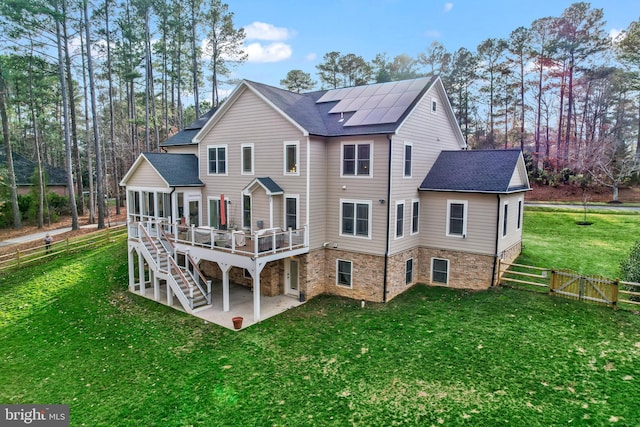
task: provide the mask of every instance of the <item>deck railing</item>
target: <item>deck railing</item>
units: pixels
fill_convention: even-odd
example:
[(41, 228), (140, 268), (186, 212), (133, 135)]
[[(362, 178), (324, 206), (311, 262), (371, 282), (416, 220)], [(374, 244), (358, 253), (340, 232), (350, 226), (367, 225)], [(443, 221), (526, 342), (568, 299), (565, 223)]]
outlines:
[[(164, 234), (165, 238), (173, 244), (177, 243), (248, 256), (257, 257), (300, 248), (308, 247), (308, 226), (298, 229), (282, 230), (278, 228), (274, 228), (258, 230), (252, 233), (247, 233), (243, 231), (214, 229), (209, 227), (189, 227), (171, 223), (162, 220), (147, 221), (140, 223), (152, 236), (156, 231), (159, 235)], [(129, 227), (130, 237), (137, 238), (139, 233), (134, 227)]]

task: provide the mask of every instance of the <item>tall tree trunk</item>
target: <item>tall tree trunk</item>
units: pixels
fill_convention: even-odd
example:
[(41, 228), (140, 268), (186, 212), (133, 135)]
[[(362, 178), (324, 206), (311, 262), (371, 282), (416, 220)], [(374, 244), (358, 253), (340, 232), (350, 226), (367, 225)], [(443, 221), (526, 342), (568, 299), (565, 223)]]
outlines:
[[(29, 79), (29, 106), (33, 125), (34, 143), (37, 165), (38, 193), (38, 211), (37, 216), (38, 224), (38, 228), (43, 228), (44, 224), (44, 216), (46, 193), (46, 189), (43, 169), (43, 165), (40, 147), (40, 143), (38, 123), (38, 118), (35, 112), (36, 108), (33, 93), (33, 41), (31, 41), (31, 51), (29, 57), (29, 65), (28, 69)], [(49, 210), (47, 209), (47, 220), (48, 225), (51, 225), (51, 219)]]
[(196, 35), (197, 31), (196, 30), (197, 26), (196, 13), (195, 1), (191, 0), (191, 47), (192, 51), (193, 85), (194, 96), (195, 110), (196, 120), (200, 117), (199, 103), (198, 80), (198, 63), (197, 58)]
[[(543, 68), (541, 54), (540, 60), (540, 64), (538, 80), (537, 108), (536, 120), (535, 143), (535, 149), (536, 169), (543, 169), (543, 162), (541, 161), (540, 150), (541, 115), (542, 111), (542, 99), (543, 77)], [(545, 150), (546, 154), (545, 157), (548, 157), (548, 142)]]
[[(81, 216), (84, 214), (84, 204), (82, 195), (84, 191), (82, 179), (82, 172), (80, 155), (78, 144), (76, 114), (75, 95), (72, 72), (71, 65), (71, 56), (69, 52), (69, 43), (64, 43), (67, 83), (67, 87), (69, 94), (69, 105), (71, 130), (72, 152), (76, 182), (78, 210)], [(65, 18), (62, 23), (62, 27), (64, 40), (68, 40), (67, 23)], [(66, 17), (66, 2), (62, 3), (63, 13)]]
[[(115, 121), (114, 117), (115, 113), (114, 109), (113, 90), (112, 65), (110, 43), (109, 12), (109, 6), (110, 0), (105, 0), (105, 35), (106, 39), (107, 67), (108, 93), (110, 117), (109, 118), (109, 132), (110, 150), (112, 165), (112, 171), (116, 184), (120, 181), (118, 165), (118, 160), (116, 155), (115, 138)], [(115, 195), (116, 215), (120, 215), (121, 200), (120, 193), (120, 189), (118, 185), (116, 185)]]
[[(69, 124), (69, 116), (67, 96), (66, 81), (64, 70), (63, 44), (67, 40), (63, 40), (60, 22), (60, 18), (58, 16), (55, 20), (56, 24), (56, 31), (58, 58), (58, 68), (62, 100), (63, 118), (63, 124), (65, 147), (65, 162), (67, 170), (67, 182), (69, 193), (70, 206), (72, 217), (72, 230), (78, 230), (78, 215), (75, 197), (71, 158), (71, 146)], [(56, 11), (60, 17), (60, 7), (59, 1), (55, 1)], [(67, 19), (63, 15), (61, 19)]]
[(563, 155), (563, 159), (565, 166), (568, 161), (569, 146), (570, 146), (572, 132), (571, 131), (573, 108), (573, 84), (574, 62), (574, 55), (572, 51), (570, 58), (569, 69), (569, 76), (567, 100), (567, 120), (566, 127), (565, 142)]
[(12, 149), (10, 139), (8, 121), (6, 109), (5, 95), (5, 87), (2, 66), (0, 61), (0, 118), (2, 121), (2, 131), (4, 142), (5, 153), (7, 160), (7, 164), (9, 179), (10, 194), (13, 218), (13, 229), (19, 229), (22, 227), (21, 218), (17, 196), (17, 187), (15, 178), (15, 174), (12, 156)]
[[(87, 143), (87, 166), (89, 181), (89, 195), (88, 199), (89, 217), (89, 223), (94, 224), (96, 220), (95, 217), (95, 198), (93, 180), (93, 160), (91, 144)], [(89, 104), (88, 87), (86, 73), (85, 55), (81, 54), (82, 62), (83, 91), (84, 95), (84, 114), (85, 136), (85, 140), (89, 140), (90, 131), (89, 112)], [(84, 36), (80, 30), (81, 52), (85, 52), (84, 41)], [(107, 35), (107, 48), (108, 50), (109, 39)], [(111, 81), (111, 76), (109, 72), (108, 80)], [(84, 19), (81, 17), (82, 25), (84, 25)], [(106, 14), (108, 17), (108, 10), (106, 10)], [(113, 118), (111, 118), (111, 122), (113, 122)]]
[(91, 109), (93, 128), (93, 135), (95, 151), (96, 165), (96, 179), (98, 214), (98, 229), (106, 228), (104, 220), (105, 212), (104, 181), (102, 163), (102, 154), (100, 149), (100, 145), (98, 129), (98, 123), (94, 76), (91, 52), (90, 25), (88, 9), (88, 0), (83, 0), (83, 4), (85, 23), (87, 58), (87, 66), (89, 81), (91, 104)]
[(561, 78), (561, 84), (560, 97), (559, 110), (558, 133), (556, 138), (557, 142), (556, 147), (556, 159), (557, 163), (555, 167), (560, 168), (560, 166), (562, 155), (562, 140), (563, 120), (564, 116), (563, 112), (564, 108), (565, 79), (565, 67), (563, 66)]

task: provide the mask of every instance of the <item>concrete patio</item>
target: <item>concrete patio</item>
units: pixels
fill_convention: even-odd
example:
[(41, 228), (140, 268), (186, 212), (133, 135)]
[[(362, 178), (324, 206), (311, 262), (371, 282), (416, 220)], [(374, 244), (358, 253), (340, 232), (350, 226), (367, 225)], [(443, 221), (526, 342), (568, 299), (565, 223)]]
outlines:
[[(222, 303), (222, 284), (214, 282), (212, 286), (212, 306), (198, 310), (191, 315), (226, 328), (234, 330), (232, 318), (237, 317), (243, 318), (241, 330), (256, 324), (253, 317), (253, 291), (248, 287), (230, 283), (229, 287), (230, 311), (224, 313)], [(303, 304), (299, 299), (292, 296), (281, 295), (270, 297), (261, 295), (261, 321)], [(165, 285), (160, 285), (160, 297), (158, 302), (168, 306), (166, 287)], [(148, 283), (143, 297), (154, 300), (153, 289)], [(178, 299), (174, 297), (172, 308), (185, 312)], [(141, 295), (140, 291), (136, 289), (135, 294)]]

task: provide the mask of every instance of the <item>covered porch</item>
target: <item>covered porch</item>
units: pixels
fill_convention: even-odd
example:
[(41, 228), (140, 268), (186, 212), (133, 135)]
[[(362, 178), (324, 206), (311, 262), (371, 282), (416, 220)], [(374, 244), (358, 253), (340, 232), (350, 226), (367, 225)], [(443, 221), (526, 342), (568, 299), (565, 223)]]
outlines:
[[(232, 319), (238, 317), (243, 317), (242, 329), (256, 324), (261, 321), (282, 313), (290, 309), (305, 304), (297, 298), (287, 295), (278, 295), (270, 297), (261, 296), (261, 318), (257, 322), (254, 318), (253, 295), (252, 290), (245, 286), (233, 283), (229, 284), (229, 298), (232, 303), (229, 311), (223, 311), (223, 287), (221, 281), (217, 281), (212, 284), (212, 304), (208, 308), (196, 311), (190, 314), (203, 320), (230, 329), (235, 329)], [(136, 294), (171, 307), (182, 312), (186, 312), (180, 302), (176, 299), (169, 303), (166, 287), (161, 285), (159, 299), (154, 299), (154, 293), (147, 288), (145, 292), (141, 292), (138, 286), (133, 292)]]

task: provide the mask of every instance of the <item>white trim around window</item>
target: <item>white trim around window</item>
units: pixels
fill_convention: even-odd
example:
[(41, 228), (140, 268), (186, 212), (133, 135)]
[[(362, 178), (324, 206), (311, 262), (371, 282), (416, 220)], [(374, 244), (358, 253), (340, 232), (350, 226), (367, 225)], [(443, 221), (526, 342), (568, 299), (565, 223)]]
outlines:
[(518, 206), (517, 219), (517, 223), (516, 230), (521, 230), (522, 226), (523, 218), (524, 203), (524, 199), (521, 197), (519, 198), (518, 199)]
[(417, 199), (412, 199), (411, 208), (411, 229), (410, 234), (415, 235), (419, 233), (419, 229), (420, 207), (420, 201)]
[[(362, 200), (340, 199), (339, 216), (339, 236), (352, 237), (363, 239), (371, 239), (372, 216), (372, 200)], [(367, 209), (367, 217), (360, 215), (365, 206)], [(350, 212), (345, 212), (345, 206), (349, 205)], [(366, 224), (366, 234), (361, 230)], [(353, 215), (345, 217), (344, 214)]]
[(407, 179), (412, 178), (413, 151), (413, 143), (404, 141), (403, 150), (403, 178)]
[(509, 222), (509, 203), (508, 201), (504, 201), (502, 211), (502, 237), (503, 239), (507, 237), (509, 233), (509, 228), (508, 230)]
[(395, 219), (394, 223), (395, 227), (395, 240), (402, 238), (404, 235), (405, 211), (405, 204), (404, 200), (399, 200), (401, 201), (396, 201), (395, 206)]
[[(300, 198), (299, 194), (286, 194), (284, 200), (283, 212), (284, 216), (283, 220), (283, 224), (285, 224), (285, 228), (288, 230), (289, 226), (288, 220), (290, 215), (295, 215), (295, 224), (291, 227), (294, 231), (300, 228), (299, 224), (300, 212)], [(293, 200), (295, 208), (295, 212), (293, 213), (289, 212), (288, 209), (289, 206), (288, 203), (289, 200)]]
[(340, 259), (336, 259), (336, 285), (342, 287), (353, 288), (353, 262), (351, 261)]
[[(226, 143), (222, 145), (207, 145), (207, 175), (212, 176), (228, 176), (228, 147)], [(211, 171), (211, 150), (215, 148), (216, 157), (214, 161), (216, 166), (216, 171), (214, 172)], [(220, 149), (224, 149), (224, 159), (219, 159)], [(224, 169), (224, 171), (220, 173), (220, 169)]]
[(414, 282), (415, 276), (415, 263), (414, 258), (410, 258), (406, 260), (405, 261), (405, 285), (408, 285)]
[(431, 283), (446, 285), (448, 285), (448, 281), (450, 274), (450, 263), (448, 259), (437, 258), (433, 257), (435, 258), (431, 258), (430, 279)]
[[(342, 141), (340, 147), (340, 176), (350, 178), (373, 178), (374, 141)], [(353, 158), (345, 159), (345, 146), (354, 146)], [(348, 169), (353, 169), (353, 173), (349, 170), (345, 173), (345, 160), (352, 164)], [(363, 156), (363, 151), (368, 151), (368, 159)]]
[[(464, 200), (447, 200), (446, 230), (446, 235), (452, 237), (466, 238), (467, 234), (468, 201)], [(462, 208), (462, 212), (460, 212), (460, 208)], [(454, 227), (451, 226), (453, 222)]]
[[(300, 176), (300, 156), (299, 141), (284, 141), (283, 146), (283, 175)], [(289, 148), (294, 147), (295, 151), (294, 155), (296, 159), (290, 159), (290, 155)]]
[[(254, 175), (255, 165), (255, 159), (254, 144), (252, 143), (241, 144), (241, 175)], [(250, 157), (249, 161), (247, 162), (244, 156), (248, 153)], [(249, 163), (249, 169), (246, 168), (247, 164), (245, 163)]]

